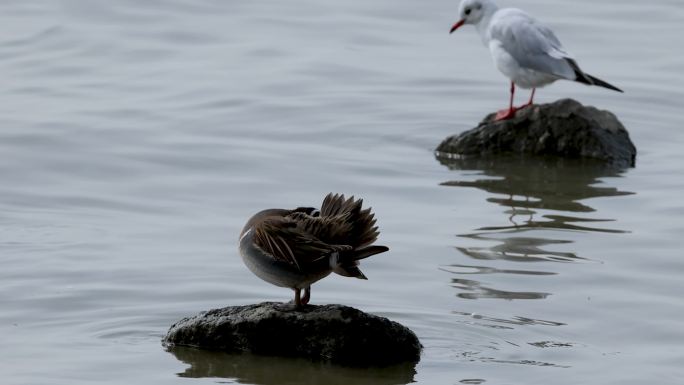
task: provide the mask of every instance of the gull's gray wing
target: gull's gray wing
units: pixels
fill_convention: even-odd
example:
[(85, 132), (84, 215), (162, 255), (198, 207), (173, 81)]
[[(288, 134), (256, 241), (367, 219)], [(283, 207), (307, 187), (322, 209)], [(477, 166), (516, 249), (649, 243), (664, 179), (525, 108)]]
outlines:
[(553, 75), (570, 80), (576, 80), (575, 66), (577, 66), (571, 55), (566, 52), (552, 30), (543, 25), (521, 10), (508, 8), (498, 11), (494, 16), (489, 31), (491, 39), (500, 41), (503, 47), (518, 63), (522, 67)]

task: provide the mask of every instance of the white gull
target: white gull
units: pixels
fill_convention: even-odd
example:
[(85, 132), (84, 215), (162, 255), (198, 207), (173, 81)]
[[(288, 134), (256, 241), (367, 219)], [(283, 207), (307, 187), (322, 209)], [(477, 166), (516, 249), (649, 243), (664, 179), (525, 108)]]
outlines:
[[(601, 86), (619, 92), (623, 91), (608, 83), (582, 71), (572, 56), (563, 47), (553, 31), (522, 10), (511, 8), (499, 9), (492, 0), (462, 0), (459, 9), (460, 20), (451, 27), (451, 34), (464, 24), (474, 24), (483, 42), (489, 49), (497, 68), (511, 80), (509, 108), (498, 112), (495, 120), (509, 119), (514, 116), (516, 111), (532, 104), (536, 88), (545, 86), (560, 79), (572, 80), (589, 85)], [(515, 85), (532, 91), (528, 103), (520, 107), (513, 107)]]

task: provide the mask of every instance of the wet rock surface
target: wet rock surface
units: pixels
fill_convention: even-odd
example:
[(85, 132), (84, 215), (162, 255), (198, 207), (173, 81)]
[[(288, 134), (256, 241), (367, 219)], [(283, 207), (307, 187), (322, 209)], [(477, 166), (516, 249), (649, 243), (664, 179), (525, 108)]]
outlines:
[(506, 154), (517, 154), (596, 159), (620, 167), (635, 167), (637, 149), (630, 139), (627, 131), (614, 114), (588, 106), (584, 106), (572, 99), (563, 99), (549, 104), (535, 105), (519, 110), (514, 118), (503, 121), (493, 121), (495, 114), (488, 115), (477, 127), (457, 135), (449, 137), (442, 142), (436, 150), (439, 156), (460, 156), (473, 158)]
[(265, 303), (216, 309), (183, 319), (171, 326), (163, 342), (168, 344), (231, 352), (245, 352), (262, 355), (297, 357), (355, 366), (383, 366), (406, 362), (415, 362), (419, 360), (422, 347), (414, 332), (398, 323), (342, 305), (309, 305), (299, 310), (288, 310), (280, 303), (265, 302)]

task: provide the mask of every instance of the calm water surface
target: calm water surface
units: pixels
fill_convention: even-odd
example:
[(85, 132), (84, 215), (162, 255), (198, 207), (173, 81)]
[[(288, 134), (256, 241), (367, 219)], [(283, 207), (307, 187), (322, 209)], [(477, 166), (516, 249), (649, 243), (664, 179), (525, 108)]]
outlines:
[[(539, 92), (539, 102), (568, 96), (616, 113), (629, 130), (639, 150), (636, 169), (618, 170), (577, 162), (505, 160), (475, 162), (436, 160), (432, 150), (446, 136), (470, 128), (488, 112), (506, 105), (507, 87), (472, 28), (447, 34), (456, 17), (457, 1), (369, 1), (64, 0), (3, 0), (0, 4), (0, 256), (0, 368), (3, 384), (162, 384), (183, 383), (309, 384), (389, 384), (415, 382), (426, 384), (679, 384), (684, 373), (683, 282), (684, 191), (681, 111), (684, 106), (684, 56), (680, 51), (684, 9), (680, 0), (624, 1), (618, 5), (585, 0), (557, 3), (529, 0), (506, 2), (532, 11), (551, 25), (587, 71), (627, 90), (624, 95), (565, 82)], [(291, 292), (261, 282), (246, 270), (236, 252), (237, 234), (247, 217), (261, 208), (317, 204), (329, 190), (359, 195), (378, 212), (382, 243), (392, 250), (363, 263), (368, 282), (332, 277), (314, 285), (313, 303), (342, 303), (394, 319), (414, 329), (426, 347), (418, 366), (359, 370), (273, 358), (225, 355), (186, 349), (164, 350), (159, 340), (177, 319), (214, 307), (290, 298)]]

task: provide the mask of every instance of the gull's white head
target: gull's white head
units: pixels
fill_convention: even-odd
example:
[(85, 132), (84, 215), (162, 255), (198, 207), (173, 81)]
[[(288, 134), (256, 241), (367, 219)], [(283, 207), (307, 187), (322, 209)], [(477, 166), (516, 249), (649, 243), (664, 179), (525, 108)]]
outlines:
[(460, 20), (452, 26), (450, 33), (452, 33), (463, 25), (468, 24), (472, 24), (476, 25), (496, 11), (498, 7), (490, 0), (462, 0), (462, 1), (459, 7), (459, 14)]

